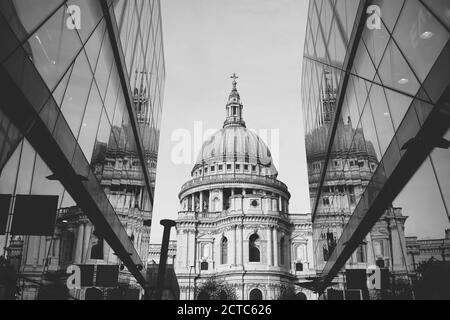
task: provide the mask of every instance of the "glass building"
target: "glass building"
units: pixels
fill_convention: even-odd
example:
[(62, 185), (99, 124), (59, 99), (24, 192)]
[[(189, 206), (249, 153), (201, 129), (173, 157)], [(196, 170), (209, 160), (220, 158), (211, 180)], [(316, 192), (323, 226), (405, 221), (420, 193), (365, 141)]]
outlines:
[[(148, 252), (165, 77), (165, 72), (160, 5), (159, 0), (52, 0), (40, 1), (18, 0), (2, 0), (0, 4), (0, 82), (1, 89), (0, 108), (0, 195), (13, 198), (12, 205), (3, 205), (0, 215), (5, 228), (0, 228), (0, 255), (16, 272), (19, 299), (34, 299), (42, 296), (41, 287), (65, 283), (67, 267), (72, 264), (111, 264), (120, 266), (120, 281), (142, 289), (146, 283), (145, 269)], [(53, 235), (21, 234), (13, 229), (19, 195), (56, 196), (58, 200)], [(39, 217), (42, 208), (28, 206), (26, 215)], [(81, 289), (69, 293), (74, 298), (84, 298)]]
[[(322, 294), (329, 288), (351, 289), (348, 269), (362, 269), (375, 265), (387, 269), (391, 276), (388, 288), (398, 293), (402, 283), (409, 289), (398, 295), (419, 297), (429, 273), (424, 266), (435, 265), (428, 270), (441, 266), (447, 271), (450, 254), (450, 142), (450, 2), (445, 0), (378, 0), (370, 1), (338, 0), (310, 0), (303, 62), (302, 95), (314, 237), (314, 252), (317, 276), (310, 286)], [(428, 296), (448, 294), (448, 286), (428, 293)]]

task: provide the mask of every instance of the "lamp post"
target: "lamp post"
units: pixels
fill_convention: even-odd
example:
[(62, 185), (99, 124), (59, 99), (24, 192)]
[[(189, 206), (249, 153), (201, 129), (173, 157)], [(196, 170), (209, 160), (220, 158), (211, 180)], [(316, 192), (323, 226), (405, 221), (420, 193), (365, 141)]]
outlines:
[(156, 292), (155, 299), (157, 300), (161, 300), (164, 287), (166, 267), (167, 263), (167, 259), (169, 247), (170, 235), (171, 228), (176, 226), (175, 221), (171, 220), (161, 220), (160, 224), (164, 227), (164, 231), (163, 235), (162, 246), (160, 255), (160, 259), (158, 273)]

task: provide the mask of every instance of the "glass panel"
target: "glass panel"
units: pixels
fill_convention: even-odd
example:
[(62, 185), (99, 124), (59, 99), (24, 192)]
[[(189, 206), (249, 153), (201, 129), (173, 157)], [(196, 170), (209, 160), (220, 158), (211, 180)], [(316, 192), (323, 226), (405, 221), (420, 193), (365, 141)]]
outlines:
[(91, 159), (93, 151), (95, 140), (94, 138), (97, 134), (101, 113), (102, 113), (103, 105), (98, 92), (96, 85), (93, 85), (90, 96), (84, 116), (82, 123), (80, 134), (78, 138), (78, 142), (81, 148), (87, 159)]
[(61, 201), (63, 195), (64, 189), (60, 182), (56, 181), (51, 181), (46, 178), (54, 173), (50, 170), (44, 162), (39, 155), (37, 155), (35, 164), (31, 190), (31, 194), (40, 195), (56, 195), (60, 197), (59, 201)]
[(440, 18), (441, 22), (445, 24), (449, 29), (450, 27), (450, 3), (446, 0), (423, 0), (436, 15)]
[(380, 147), (381, 154), (383, 155), (390, 143), (394, 135), (394, 130), (390, 112), (386, 102), (386, 98), (384, 94), (384, 90), (379, 86), (373, 84), (369, 98), (369, 103), (371, 107), (378, 139)]
[(33, 62), (46, 83), (51, 90), (54, 88), (73, 60), (81, 48), (81, 41), (75, 31), (60, 27), (66, 23), (66, 7), (61, 7), (51, 18), (42, 25), (38, 31), (32, 35), (28, 42), (31, 47), (32, 52), (30, 57)]
[(0, 173), (0, 193), (5, 194), (12, 194), (14, 193), (18, 170), (24, 142), (22, 141), (11, 156), (3, 169)]
[(104, 40), (102, 44), (102, 47), (98, 61), (97, 67), (95, 71), (95, 78), (97, 82), (100, 94), (103, 100), (105, 95), (110, 77), (114, 60), (113, 54), (109, 38), (107, 34), (105, 34)]
[(24, 140), (21, 157), (20, 158), (20, 163), (19, 172), (17, 178), (17, 184), (16, 188), (15, 193), (20, 194), (29, 194), (31, 191), (31, 186), (34, 169), (36, 158), (36, 153), (29, 143), (28, 141)]
[[(434, 170), (436, 174), (438, 186), (442, 195), (444, 206), (446, 211), (446, 215), (450, 218), (450, 167), (449, 163), (450, 155), (450, 150), (443, 148), (435, 148), (430, 157)], [(450, 141), (450, 129), (443, 138), (448, 141)]]
[(40, 24), (49, 17), (51, 13), (63, 4), (64, 0), (50, 0), (42, 2), (41, 1), (15, 0), (9, 1), (1, 1), (0, 9), (7, 19), (9, 24), (13, 27), (16, 34), (19, 40), (23, 40)]
[(389, 111), (391, 115), (392, 121), (393, 121), (395, 130), (397, 130), (406, 112), (411, 105), (413, 98), (396, 92), (388, 89), (384, 89), (389, 107)]
[(394, 206), (402, 208), (405, 215), (408, 217), (405, 226), (405, 233), (409, 236), (416, 236), (422, 239), (429, 238), (438, 238), (443, 236), (445, 229), (450, 229), (450, 223), (447, 215), (433, 168), (428, 158), (426, 161), (399, 195), (394, 202)]
[(369, 54), (372, 60), (375, 67), (378, 68), (379, 64), (384, 53), (388, 42), (390, 37), (387, 31), (383, 28), (379, 30), (372, 30), (365, 28), (363, 32), (363, 37), (362, 35), (363, 40), (366, 45)]
[(437, 58), (450, 36), (449, 32), (416, 0), (411, 0), (406, 2), (398, 23), (394, 32), (394, 36), (400, 48), (406, 57), (413, 70), (414, 70), (420, 81), (424, 81)]
[(83, 117), (85, 111), (89, 93), (92, 85), (92, 73), (87, 60), (86, 56), (83, 51), (75, 63), (64, 99), (61, 106), (61, 110), (74, 136), (78, 135)]
[(98, 60), (104, 39), (104, 38), (109, 36), (106, 32), (106, 26), (103, 20), (95, 30), (88, 41), (85, 46), (85, 50), (89, 60), (92, 70), (96, 70)]
[(415, 76), (402, 56), (396, 45), (391, 38), (379, 69), (379, 74), (384, 85), (393, 88), (411, 95), (415, 96), (419, 89), (420, 85)]

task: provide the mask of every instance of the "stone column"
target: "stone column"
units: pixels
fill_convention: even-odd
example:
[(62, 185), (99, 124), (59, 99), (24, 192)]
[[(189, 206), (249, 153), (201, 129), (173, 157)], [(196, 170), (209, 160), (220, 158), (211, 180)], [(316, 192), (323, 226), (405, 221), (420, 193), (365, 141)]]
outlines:
[(237, 238), (236, 231), (237, 233), (236, 226), (233, 226), (233, 244), (232, 261), (231, 265), (236, 265), (237, 257), (237, 246), (238, 248), (237, 242)]
[(81, 264), (82, 260), (83, 250), (84, 230), (84, 223), (80, 223), (78, 230), (76, 243), (75, 252), (75, 256), (74, 263), (77, 264)]
[[(314, 261), (312, 260), (310, 260), (309, 253), (307, 252), (313, 252), (313, 248), (311, 246), (311, 251), (308, 251), (308, 246), (311, 245), (312, 245), (312, 241), (311, 244), (310, 244), (307, 239), (305, 245), (305, 262), (302, 262), (307, 265), (308, 266), (306, 266), (309, 271), (309, 267), (310, 261)], [(313, 256), (312, 259), (314, 259)], [(305, 266), (304, 269), (305, 271)]]
[(47, 248), (47, 238), (43, 236), (42, 236), (40, 237), (39, 238), (39, 246), (38, 263), (36, 264), (40, 265), (44, 265), (45, 263)]
[(213, 237), (213, 241), (211, 245), (211, 251), (210, 258), (209, 258), (212, 262), (211, 261), (212, 266), (212, 270), (214, 271), (217, 263), (219, 262), (220, 264), (220, 260), (216, 260), (215, 257), (216, 250), (215, 249), (215, 240)]
[(240, 242), (241, 240), (240, 247), (241, 248), (240, 253), (241, 253), (240, 258), (242, 262), (242, 265), (244, 265), (244, 238), (243, 233), (244, 227), (242, 224), (240, 227)]
[(297, 256), (296, 258), (296, 253), (294, 249), (294, 243), (293, 245), (292, 240), (290, 240), (290, 246), (289, 250), (291, 258), (290, 263), (291, 273), (295, 274), (296, 272), (295, 264), (295, 260), (299, 258)]
[(278, 248), (279, 243), (278, 238), (278, 231), (276, 227), (274, 227), (273, 230), (273, 247), (274, 251), (273, 260), (273, 265), (276, 267), (280, 266), (279, 265)]
[(239, 228), (239, 244), (236, 244), (237, 252), (237, 265), (243, 265), (243, 227), (241, 226), (236, 226), (236, 228)]
[(204, 211), (203, 204), (203, 191), (200, 191), (200, 195), (199, 199), (200, 203), (200, 212), (203, 212)]
[(243, 207), (243, 198), (241, 197), (237, 198), (235, 200), (235, 209), (241, 211)]
[(189, 258), (189, 232), (188, 230), (184, 230), (185, 238), (185, 260), (186, 268), (190, 269)]
[(59, 255), (60, 249), (60, 235), (55, 238), (54, 237), (53, 244), (54, 247), (53, 254), (54, 252), (53, 257), (57, 258), (59, 262), (59, 258), (60, 254)]
[(281, 195), (279, 195), (278, 206), (278, 211), (280, 211), (281, 213), (282, 209), (282, 199)]
[(267, 230), (267, 264), (270, 266), (274, 265), (273, 264), (272, 245), (272, 229), (270, 226)]
[(292, 257), (291, 259), (292, 250), (291, 252), (292, 245), (290, 236), (289, 236), (287, 244), (287, 248), (286, 252), (287, 258), (286, 256), (287, 260), (286, 259), (285, 264), (289, 270), (290, 271), (291, 271), (292, 261)]
[(197, 261), (197, 257), (196, 246), (197, 246), (195, 236), (195, 230), (190, 230), (189, 235), (189, 250), (190, 262), (189, 266), (191, 266), (195, 265)]
[(138, 232), (137, 240), (136, 249), (138, 253), (141, 257), (142, 259), (142, 241), (143, 237), (141, 231)]
[(212, 212), (214, 211), (213, 208), (214, 210), (213, 205), (212, 192), (211, 190), (207, 191), (209, 192), (209, 210), (207, 211)]

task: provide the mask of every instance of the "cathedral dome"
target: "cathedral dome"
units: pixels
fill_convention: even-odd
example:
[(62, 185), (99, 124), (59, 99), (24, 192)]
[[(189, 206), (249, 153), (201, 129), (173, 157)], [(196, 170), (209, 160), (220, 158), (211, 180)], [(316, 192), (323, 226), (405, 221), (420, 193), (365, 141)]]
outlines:
[[(354, 129), (350, 120), (345, 124), (342, 122), (338, 124), (335, 141), (331, 151), (331, 158), (344, 158), (361, 156), (370, 158), (373, 162), (378, 162), (377, 156), (372, 142), (366, 140), (361, 129)], [(327, 152), (327, 143), (329, 132), (331, 129), (331, 125), (327, 124), (319, 127), (309, 134), (306, 135), (306, 150), (308, 162), (323, 160), (325, 159)]]
[(251, 165), (258, 165), (267, 168), (267, 175), (272, 176), (277, 176), (277, 171), (273, 163), (271, 152), (263, 140), (255, 133), (240, 125), (230, 125), (225, 127), (210, 137), (203, 145), (200, 153), (197, 159), (195, 167), (202, 166), (205, 164), (242, 162)]
[[(242, 115), (243, 106), (240, 100), (240, 96), (236, 87), (236, 78), (234, 78), (233, 87), (226, 106), (227, 116), (223, 129), (211, 136), (203, 145), (193, 170), (193, 173), (201, 167), (218, 164), (226, 165), (248, 166), (250, 171), (255, 171), (262, 175), (276, 178), (278, 174), (273, 162), (271, 153), (267, 145), (257, 134), (246, 128)], [(222, 172), (217, 171), (218, 174)]]

